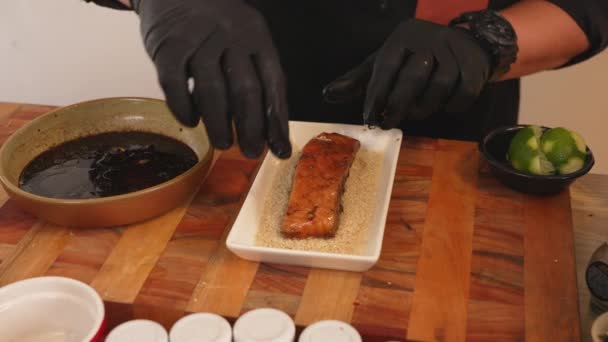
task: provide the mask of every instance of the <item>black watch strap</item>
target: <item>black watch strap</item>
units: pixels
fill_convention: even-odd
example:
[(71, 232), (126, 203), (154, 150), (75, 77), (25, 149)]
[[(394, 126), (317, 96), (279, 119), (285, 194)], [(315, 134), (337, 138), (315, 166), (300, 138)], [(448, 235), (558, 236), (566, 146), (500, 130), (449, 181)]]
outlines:
[(83, 0), (86, 2), (92, 2), (99, 6), (111, 8), (121, 10), (131, 10), (131, 9), (120, 2), (116, 0)]
[(496, 80), (509, 71), (512, 64), (516, 61), (518, 52), (517, 37), (515, 31), (510, 23), (501, 15), (498, 12), (490, 10), (481, 10), (483, 11), (468, 12), (464, 13), (450, 22), (450, 26), (454, 26), (466, 24), (468, 26), (468, 30), (473, 36), (488, 53), (492, 60), (491, 62), (492, 66), (490, 80)]
[(139, 8), (141, 0), (129, 0), (131, 5), (131, 8), (137, 13), (139, 13)]

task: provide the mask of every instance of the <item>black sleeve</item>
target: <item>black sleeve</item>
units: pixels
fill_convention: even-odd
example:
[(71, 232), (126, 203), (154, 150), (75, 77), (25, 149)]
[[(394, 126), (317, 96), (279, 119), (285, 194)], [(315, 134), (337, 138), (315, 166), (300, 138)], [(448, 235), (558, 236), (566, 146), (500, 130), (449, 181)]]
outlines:
[(583, 61), (595, 55), (600, 52), (608, 46), (608, 0), (548, 0), (552, 3), (558, 6), (563, 10), (570, 15), (587, 36), (590, 46), (588, 50), (575, 57), (564, 66), (575, 64)]
[(124, 10), (131, 10), (131, 9), (123, 4), (116, 0), (83, 0), (86, 2), (92, 2), (100, 6), (107, 7), (115, 9)]

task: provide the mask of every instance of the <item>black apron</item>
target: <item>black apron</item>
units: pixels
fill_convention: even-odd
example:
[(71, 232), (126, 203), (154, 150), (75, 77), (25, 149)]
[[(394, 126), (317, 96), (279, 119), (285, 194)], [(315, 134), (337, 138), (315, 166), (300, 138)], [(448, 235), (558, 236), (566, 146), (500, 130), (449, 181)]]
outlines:
[[(359, 64), (369, 55), (379, 49), (401, 20), (416, 16), (416, 1), (406, 0), (250, 0), (251, 4), (265, 16), (279, 52), (288, 83), (288, 97), (291, 120), (362, 124), (363, 99), (345, 105), (327, 104), (322, 97), (322, 90), (325, 85)], [(406, 135), (436, 137), (465, 140), (478, 140), (488, 131), (498, 126), (516, 124), (519, 99), (519, 80), (512, 80), (488, 85), (471, 109), (465, 113), (447, 113), (439, 112), (422, 121), (403, 121), (400, 126)]]

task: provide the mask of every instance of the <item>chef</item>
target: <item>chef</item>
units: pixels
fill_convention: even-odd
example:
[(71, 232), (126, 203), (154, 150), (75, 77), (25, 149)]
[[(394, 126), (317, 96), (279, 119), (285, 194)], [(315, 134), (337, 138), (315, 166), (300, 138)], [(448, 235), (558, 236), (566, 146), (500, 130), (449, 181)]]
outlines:
[[(295, 120), (365, 124), (383, 129), (400, 128), (407, 134), (478, 141), (491, 128), (517, 123), (520, 77), (542, 71), (570, 66), (585, 60), (600, 52), (608, 43), (608, 0), (470, 0), (456, 1), (434, 0), (133, 0), (84, 0), (119, 9), (132, 9), (138, 14), (145, 48), (155, 65), (169, 107), (177, 119), (185, 125), (194, 126), (202, 119), (214, 148), (227, 149), (237, 139), (244, 156), (257, 158), (266, 146), (281, 159), (291, 156), (287, 119)], [(237, 137), (233, 137), (233, 121)]]

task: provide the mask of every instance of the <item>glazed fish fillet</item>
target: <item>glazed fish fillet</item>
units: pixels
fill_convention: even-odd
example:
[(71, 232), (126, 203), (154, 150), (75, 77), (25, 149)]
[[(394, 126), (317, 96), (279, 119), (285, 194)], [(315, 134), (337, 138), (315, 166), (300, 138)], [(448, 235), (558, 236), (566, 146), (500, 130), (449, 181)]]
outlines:
[(323, 237), (334, 237), (338, 226), (341, 209), (341, 198), (351, 165), (360, 147), (360, 142), (350, 137), (335, 133), (322, 133), (309, 141), (304, 147), (299, 161), (296, 167), (287, 212), (280, 230), (284, 236), (292, 238)]

